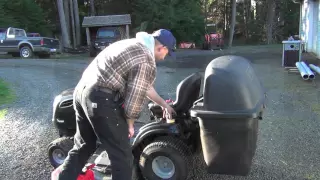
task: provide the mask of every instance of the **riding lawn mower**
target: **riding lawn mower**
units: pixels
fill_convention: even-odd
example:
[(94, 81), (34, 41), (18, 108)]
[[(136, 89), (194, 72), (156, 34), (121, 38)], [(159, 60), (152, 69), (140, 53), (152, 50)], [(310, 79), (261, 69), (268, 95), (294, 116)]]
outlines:
[[(199, 72), (191, 74), (179, 83), (176, 89), (176, 98), (170, 104), (176, 112), (173, 122), (163, 118), (162, 108), (158, 105), (151, 102), (147, 105), (151, 113), (150, 119), (154, 122), (146, 123), (137, 122), (135, 136), (131, 138), (132, 151), (136, 165), (141, 173), (141, 179), (154, 180), (160, 179), (185, 180), (191, 177), (193, 168), (192, 157), (197, 152), (202, 152), (208, 173), (245, 176), (249, 174), (256, 147), (258, 132), (258, 124), (263, 115), (265, 99), (265, 92), (249, 61), (243, 57), (227, 55), (219, 57), (211, 61), (208, 65), (203, 76)], [(73, 89), (68, 89), (55, 97), (53, 105), (53, 123), (58, 131), (60, 137), (49, 144), (48, 149), (49, 160), (55, 168), (62, 164), (73, 144), (73, 139), (76, 129), (75, 113), (73, 107)], [(111, 173), (107, 169), (112, 166), (105, 151), (95, 160), (95, 169), (105, 174)], [(200, 94), (203, 79), (203, 93)]]

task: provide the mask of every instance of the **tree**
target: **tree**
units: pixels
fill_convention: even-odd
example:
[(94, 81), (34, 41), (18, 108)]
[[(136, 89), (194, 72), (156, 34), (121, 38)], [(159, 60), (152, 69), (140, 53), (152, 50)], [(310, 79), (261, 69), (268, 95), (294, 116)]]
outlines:
[[(5, 27), (10, 26), (23, 28), (28, 31), (39, 32), (44, 36), (59, 33), (63, 34), (62, 30), (62, 26), (66, 25), (66, 32), (75, 29), (76, 39), (74, 43), (78, 46), (85, 33), (80, 30), (80, 22), (83, 16), (94, 15), (131, 14), (132, 18), (131, 33), (139, 30), (143, 30), (151, 32), (158, 28), (168, 28), (174, 33), (178, 41), (199, 41), (203, 38), (205, 25), (205, 21), (216, 24), (216, 30), (219, 34), (223, 32), (225, 38), (231, 40), (233, 45), (239, 42), (256, 44), (277, 42), (281, 42), (290, 33), (298, 33), (299, 25), (298, 21), (300, 5), (294, 3), (290, 0), (277, 1), (273, 0), (237, 0), (236, 11), (235, 25), (231, 25), (232, 18), (233, 0), (156, 0), (158, 1), (145, 0), (73, 0), (71, 5), (69, 0), (58, 0), (65, 4), (69, 4), (61, 7), (64, 9), (64, 19), (59, 18), (61, 14), (58, 10), (57, 0), (0, 0), (0, 26)], [(69, 32), (67, 36), (68, 43), (62, 46), (68, 47), (74, 35)], [(232, 29), (233, 29), (233, 37), (229, 37)], [(72, 22), (74, 18), (74, 29)], [(73, 8), (73, 11), (67, 10)]]
[(75, 28), (74, 13), (73, 0), (70, 0), (69, 5), (70, 3), (70, 9), (71, 21), (72, 33), (73, 41), (72, 45), (73, 43), (73, 48), (77, 47), (76, 46), (76, 35)]
[(236, 0), (232, 0), (232, 10), (231, 23), (230, 28), (229, 43), (229, 47), (232, 47), (233, 38), (234, 34), (234, 32), (236, 21)]
[(66, 26), (67, 31), (68, 35), (68, 40), (70, 45), (71, 43), (71, 39), (70, 41), (71, 35), (71, 28), (70, 24), (71, 26), (70, 17), (70, 8), (69, 4), (70, 6), (69, 0), (63, 0), (63, 7), (65, 16)]
[(81, 32), (80, 27), (79, 12), (78, 0), (73, 0), (74, 17), (75, 26), (76, 36), (76, 46), (79, 46), (81, 41)]
[(62, 41), (63, 47), (70, 47), (69, 35), (67, 29), (67, 25), (65, 19), (66, 19), (65, 16), (63, 4), (63, 0), (57, 0), (58, 12), (59, 12), (60, 24), (62, 37)]
[(250, 38), (249, 37), (249, 24), (251, 21), (251, 0), (244, 0), (244, 11), (243, 9), (244, 14), (243, 19), (244, 17), (244, 34), (246, 39)]
[(274, 21), (275, 13), (275, 9), (276, 3), (275, 5), (275, 0), (268, 0), (268, 4), (267, 19), (266, 29), (267, 35), (267, 44), (271, 44), (273, 41), (273, 35)]
[(1, 27), (13, 27), (22, 28), (26, 30), (28, 32), (39, 32), (42, 34), (48, 34), (48, 28), (47, 24), (45, 20), (47, 15), (45, 14), (39, 5), (34, 2), (36, 1), (30, 0), (1, 0), (0, 3), (0, 23)]
[(16, 20), (11, 12), (11, 9), (8, 8), (8, 0), (3, 0), (1, 1), (0, 2), (0, 27), (4, 27), (6, 28), (10, 26), (14, 26), (14, 27), (19, 25), (19, 22)]
[(95, 16), (96, 12), (95, 14), (95, 5), (94, 0), (90, 0), (90, 14), (91, 16)]
[(145, 0), (134, 0), (132, 3), (133, 7), (133, 11), (132, 15), (135, 23), (134, 26), (139, 27), (143, 23), (147, 24), (147, 31), (152, 32), (157, 29), (162, 28), (170, 29), (173, 33), (177, 39), (178, 43), (182, 41), (192, 41), (197, 43), (201, 43), (201, 39), (204, 35), (204, 19), (200, 2), (200, 0), (190, 0), (186, 1), (182, 0), (159, 0), (155, 1)]

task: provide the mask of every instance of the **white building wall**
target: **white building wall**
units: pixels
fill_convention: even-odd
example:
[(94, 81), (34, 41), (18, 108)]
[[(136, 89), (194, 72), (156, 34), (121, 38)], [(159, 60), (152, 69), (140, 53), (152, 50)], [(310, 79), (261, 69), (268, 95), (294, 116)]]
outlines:
[(313, 3), (312, 8), (313, 13), (312, 18), (312, 33), (313, 33), (311, 52), (315, 53), (316, 55), (317, 53), (317, 47), (319, 34), (318, 27), (318, 20), (319, 10), (318, 12), (319, 2), (317, 1), (315, 2), (311, 2)]
[(317, 12), (318, 12), (316, 16), (317, 18), (317, 41), (316, 39), (317, 43), (316, 54), (319, 59), (320, 57), (320, 1), (318, 0), (317, 5), (316, 3)]
[(301, 18), (300, 27), (301, 25), (300, 29), (301, 29), (300, 33), (300, 37), (303, 42), (304, 40), (305, 45), (305, 49), (307, 52), (308, 48), (308, 45), (307, 47), (308, 41), (308, 35), (307, 31), (308, 33), (307, 23), (308, 9), (308, 5), (307, 0), (304, 0), (301, 4)]
[(300, 24), (299, 31), (300, 37), (305, 43), (305, 49), (307, 52), (311, 52), (315, 54), (319, 57), (320, 57), (320, 11), (320, 5), (319, 0), (315, 1), (311, 0), (304, 0), (300, 7)]

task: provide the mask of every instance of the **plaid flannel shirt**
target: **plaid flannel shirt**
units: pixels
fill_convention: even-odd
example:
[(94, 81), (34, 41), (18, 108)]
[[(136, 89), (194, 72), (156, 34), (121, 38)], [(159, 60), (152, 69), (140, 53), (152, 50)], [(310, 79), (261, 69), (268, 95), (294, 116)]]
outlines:
[(156, 66), (154, 57), (149, 49), (134, 39), (126, 39), (112, 44), (103, 50), (93, 61), (84, 72), (83, 78), (92, 83), (94, 83), (98, 86), (105, 87), (115, 91), (119, 91), (124, 98), (124, 108), (126, 119), (136, 119), (138, 118), (147, 97), (146, 93), (149, 88), (152, 87), (156, 76)]

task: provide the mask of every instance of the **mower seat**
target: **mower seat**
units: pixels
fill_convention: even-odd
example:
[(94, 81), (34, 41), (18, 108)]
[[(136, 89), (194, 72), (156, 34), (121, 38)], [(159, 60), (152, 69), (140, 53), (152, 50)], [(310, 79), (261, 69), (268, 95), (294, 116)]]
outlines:
[[(194, 102), (199, 98), (199, 95), (201, 87), (201, 81), (202, 75), (198, 72), (194, 73), (187, 77), (178, 84), (176, 91), (176, 99), (171, 105), (176, 112), (177, 114), (186, 112), (192, 107)], [(150, 111), (155, 115), (157, 116), (161, 116), (162, 118), (162, 110), (160, 106), (152, 102), (148, 105)]]

